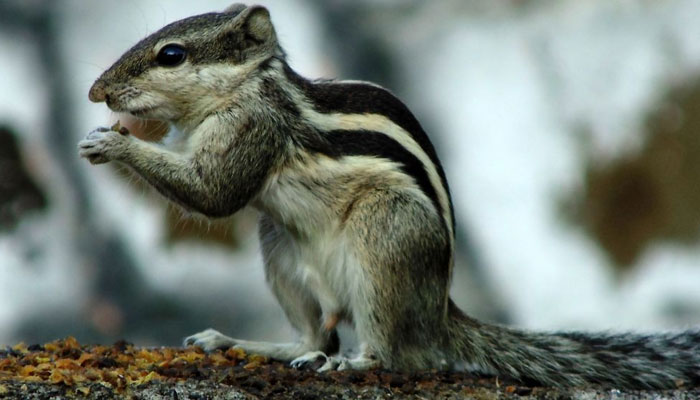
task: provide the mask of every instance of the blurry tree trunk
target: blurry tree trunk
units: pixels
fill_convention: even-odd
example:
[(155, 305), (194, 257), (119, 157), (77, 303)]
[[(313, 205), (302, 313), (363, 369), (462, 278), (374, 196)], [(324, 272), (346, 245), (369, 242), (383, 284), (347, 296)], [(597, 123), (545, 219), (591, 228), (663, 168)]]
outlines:
[[(36, 77), (46, 89), (48, 110), (46, 117), (46, 145), (52, 158), (52, 165), (57, 168), (69, 197), (65, 203), (69, 205), (69, 231), (72, 237), (70, 241), (74, 247), (72, 253), (77, 255), (81, 266), (88, 266), (95, 269), (92, 291), (93, 295), (121, 305), (139, 300), (144, 292), (143, 282), (134, 260), (123, 240), (115, 231), (102, 229), (95, 224), (93, 198), (89, 195), (88, 183), (77, 153), (74, 117), (75, 113), (71, 99), (70, 75), (65, 58), (64, 45), (60, 41), (59, 22), (63, 1), (57, 0), (42, 3), (41, 7), (35, 7), (18, 1), (0, 2), (0, 26), (11, 34), (29, 37), (26, 45), (36, 47), (41, 75)], [(32, 333), (28, 332), (27, 339), (31, 339)], [(71, 324), (69, 317), (64, 323)]]

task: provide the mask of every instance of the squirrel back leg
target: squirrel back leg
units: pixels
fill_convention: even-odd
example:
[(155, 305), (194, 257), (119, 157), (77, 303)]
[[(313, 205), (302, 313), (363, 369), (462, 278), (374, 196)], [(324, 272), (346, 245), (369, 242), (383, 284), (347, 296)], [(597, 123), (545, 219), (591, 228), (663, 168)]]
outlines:
[(427, 199), (419, 199), (412, 191), (392, 190), (375, 190), (356, 200), (344, 228), (355, 261), (347, 264), (348, 276), (355, 277), (347, 283), (351, 297), (350, 311), (361, 347), (359, 355), (354, 358), (333, 357), (320, 369), (366, 369), (378, 367), (405, 370), (443, 367), (444, 343), (447, 339), (447, 299), (450, 251), (448, 234), (439, 216)]

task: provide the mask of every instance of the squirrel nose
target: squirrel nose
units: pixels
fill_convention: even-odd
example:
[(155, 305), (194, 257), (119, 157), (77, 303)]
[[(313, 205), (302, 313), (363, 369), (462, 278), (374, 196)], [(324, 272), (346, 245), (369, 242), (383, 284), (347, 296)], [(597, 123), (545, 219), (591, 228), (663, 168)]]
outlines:
[(89, 100), (96, 103), (103, 102), (105, 101), (107, 96), (106, 94), (104, 81), (98, 79), (92, 86), (89, 92)]

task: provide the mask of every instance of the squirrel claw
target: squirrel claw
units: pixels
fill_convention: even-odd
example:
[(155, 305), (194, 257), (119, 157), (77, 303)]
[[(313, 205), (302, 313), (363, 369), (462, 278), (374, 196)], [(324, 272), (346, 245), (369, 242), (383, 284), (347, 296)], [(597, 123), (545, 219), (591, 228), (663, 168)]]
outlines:
[(320, 351), (311, 351), (295, 359), (290, 362), (290, 366), (296, 369), (303, 369), (310, 368), (317, 369), (316, 365), (321, 363), (318, 361), (323, 361), (324, 365), (328, 363), (329, 357), (324, 353)]

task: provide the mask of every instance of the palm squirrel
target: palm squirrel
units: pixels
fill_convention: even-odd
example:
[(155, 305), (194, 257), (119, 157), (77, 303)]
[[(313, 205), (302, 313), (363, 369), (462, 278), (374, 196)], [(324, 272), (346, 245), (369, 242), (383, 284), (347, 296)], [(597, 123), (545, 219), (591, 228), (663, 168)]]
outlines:
[[(454, 247), (454, 215), (447, 183), (437, 153), (419, 123), (403, 103), (385, 89), (367, 82), (304, 79), (289, 67), (266, 8), (234, 4), (222, 12), (199, 15), (174, 22), (140, 41), (99, 77), (88, 92), (91, 102), (105, 102), (111, 110), (143, 118), (169, 121), (174, 136), (167, 145), (148, 143), (108, 128), (96, 129), (79, 143), (79, 154), (94, 163), (117, 161), (128, 166), (169, 199), (187, 210), (211, 217), (227, 216), (249, 204), (260, 211), (259, 231), (267, 282), (301, 339), (295, 343), (280, 344), (233, 339), (210, 328), (185, 339), (185, 345), (197, 345), (208, 351), (232, 346), (302, 366), (318, 360), (325, 361), (319, 370), (385, 368), (394, 370), (441, 369), (467, 369), (543, 385), (564, 386), (595, 384), (623, 388), (664, 388), (700, 384), (700, 331), (648, 335), (562, 332), (550, 333), (529, 332), (480, 322), (462, 313), (449, 297)], [(360, 343), (359, 354), (352, 358), (335, 355), (340, 347), (335, 325), (340, 321), (351, 322)]]

